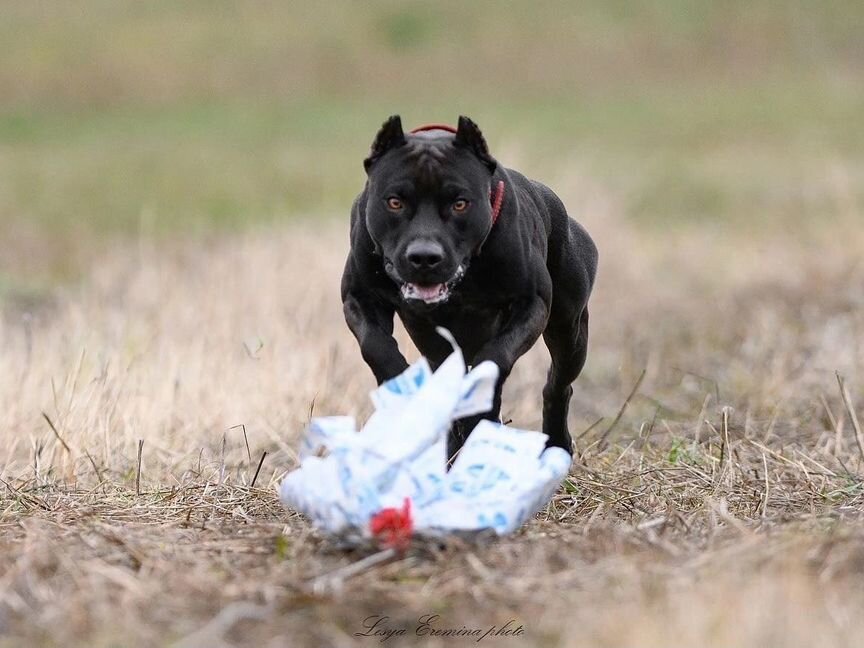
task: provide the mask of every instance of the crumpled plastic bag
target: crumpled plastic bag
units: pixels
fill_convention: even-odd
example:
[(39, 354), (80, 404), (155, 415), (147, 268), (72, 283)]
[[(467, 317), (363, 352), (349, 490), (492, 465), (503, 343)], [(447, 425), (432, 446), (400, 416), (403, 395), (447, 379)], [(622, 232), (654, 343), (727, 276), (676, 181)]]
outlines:
[(472, 431), (448, 472), (445, 441), (453, 420), (490, 410), (499, 368), (492, 362), (483, 362), (466, 374), (465, 358), (447, 330), (437, 329), (455, 348), (434, 374), (423, 358), (397, 377), (381, 385), (370, 394), (376, 410), (359, 433), (353, 416), (336, 416), (313, 418), (300, 449), (301, 466), (288, 474), (279, 486), (282, 504), (309, 517), (316, 526), (334, 535), (372, 537), (373, 520), (380, 526), (382, 511), (404, 511), (413, 533), (438, 536), (448, 532), (492, 529), (499, 535), (513, 532), (547, 503), (570, 468), (571, 456), (560, 447), (545, 448), (547, 436), (539, 432), (526, 431), (483, 420)]

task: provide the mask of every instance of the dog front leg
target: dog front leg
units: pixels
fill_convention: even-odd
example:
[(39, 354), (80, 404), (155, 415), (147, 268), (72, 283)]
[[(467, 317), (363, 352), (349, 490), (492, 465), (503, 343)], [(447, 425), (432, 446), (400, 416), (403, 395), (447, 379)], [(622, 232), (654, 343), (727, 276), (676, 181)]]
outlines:
[(364, 360), (370, 368), (379, 384), (400, 374), (409, 366), (401, 352), (393, 335), (393, 326), (394, 309), (368, 295), (347, 294), (343, 302), (343, 311), (347, 324), (357, 340)]
[(492, 360), (500, 369), (499, 387), (509, 374), (517, 360), (532, 347), (542, 334), (549, 317), (549, 300), (538, 295), (532, 299), (521, 301), (513, 305), (510, 316), (496, 336), (484, 344), (472, 360), (475, 366), (486, 360)]
[(481, 347), (472, 360), (472, 364), (476, 366), (489, 359), (499, 367), (499, 373), (492, 408), (485, 414), (469, 417), (456, 422), (451, 431), (448, 441), (448, 456), (452, 458), (461, 447), (467, 437), (479, 421), (483, 419), (499, 421), (503, 386), (517, 360), (533, 346), (544, 330), (549, 316), (549, 301), (538, 294), (535, 298), (514, 304), (511, 316), (497, 335)]

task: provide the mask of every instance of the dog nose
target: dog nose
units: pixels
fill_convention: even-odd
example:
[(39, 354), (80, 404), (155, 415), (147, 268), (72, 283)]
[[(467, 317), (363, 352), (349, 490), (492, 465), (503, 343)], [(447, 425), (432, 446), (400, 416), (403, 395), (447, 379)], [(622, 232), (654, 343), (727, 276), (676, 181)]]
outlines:
[(406, 250), (406, 257), (408, 261), (415, 269), (422, 270), (432, 270), (444, 260), (444, 251), (441, 245), (432, 241), (416, 241), (409, 244)]

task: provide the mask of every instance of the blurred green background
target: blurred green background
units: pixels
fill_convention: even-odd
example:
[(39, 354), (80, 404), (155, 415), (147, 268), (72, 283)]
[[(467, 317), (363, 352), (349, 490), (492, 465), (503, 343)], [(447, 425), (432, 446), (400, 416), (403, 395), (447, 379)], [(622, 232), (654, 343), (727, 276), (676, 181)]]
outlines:
[(0, 290), (31, 290), (75, 277), (102, 250), (129, 237), (198, 234), (260, 222), (304, 218), (345, 218), (363, 179), (361, 161), (380, 122), (391, 113), (401, 113), (406, 126), (468, 114), (480, 124), (498, 156), (540, 179), (577, 170), (620, 199), (622, 213), (638, 227), (747, 226), (760, 222), (807, 223), (860, 212), (864, 191), (864, 2), (808, 2), (667, 1), (646, 3), (600, 0), (581, 2), (269, 2), (80, 0), (76, 2), (4, 0), (0, 12)]

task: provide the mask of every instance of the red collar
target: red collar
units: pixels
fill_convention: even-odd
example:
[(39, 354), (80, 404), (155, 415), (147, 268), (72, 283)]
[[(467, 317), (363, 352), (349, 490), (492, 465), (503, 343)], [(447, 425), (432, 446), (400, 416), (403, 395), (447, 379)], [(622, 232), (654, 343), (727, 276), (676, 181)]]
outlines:
[[(503, 180), (499, 180), (496, 184), (494, 194), (490, 188), (490, 200), (492, 212), (492, 225), (494, 226), (498, 219), (502, 208), (505, 190), (505, 184)], [(414, 134), (427, 131), (440, 130), (455, 134), (458, 131), (454, 127), (446, 124), (432, 123), (419, 126), (411, 130), (409, 134)]]
[(456, 134), (457, 129), (452, 126), (445, 124), (433, 123), (422, 125), (411, 130), (410, 133), (411, 134), (433, 130), (441, 130)]
[(492, 210), (492, 225), (494, 226), (498, 219), (503, 203), (505, 188), (505, 184), (503, 180), (499, 180), (496, 186), (496, 189), (493, 196), (492, 190), (490, 188), (490, 199)]

